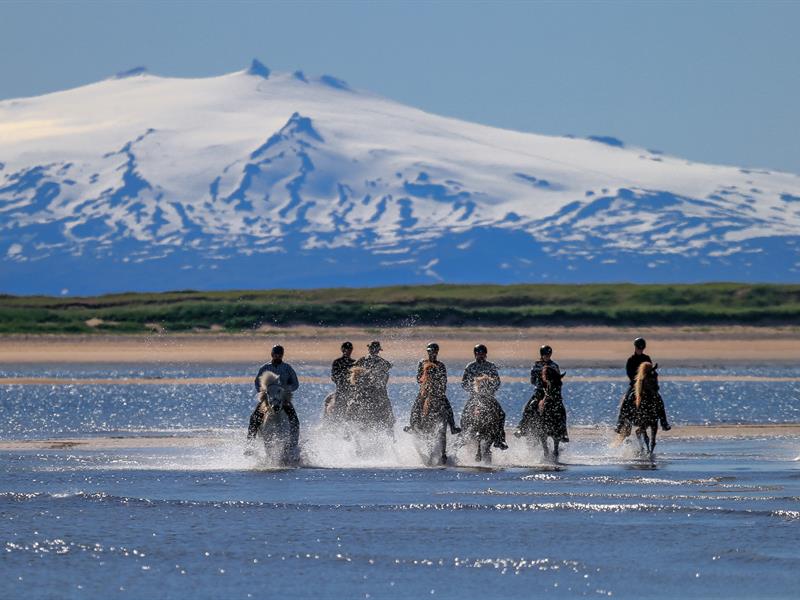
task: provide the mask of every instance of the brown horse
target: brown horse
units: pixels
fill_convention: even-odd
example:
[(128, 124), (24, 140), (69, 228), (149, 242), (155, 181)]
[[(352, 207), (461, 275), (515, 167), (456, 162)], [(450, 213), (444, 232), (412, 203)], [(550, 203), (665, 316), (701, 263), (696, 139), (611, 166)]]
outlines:
[(425, 448), (420, 452), (427, 465), (439, 464), (443, 465), (447, 463), (446, 442), (446, 430), (449, 425), (452, 434), (460, 433), (460, 429), (456, 428), (452, 408), (443, 390), (436, 383), (435, 374), (436, 364), (430, 361), (424, 361), (422, 369), (422, 374), (420, 378), (420, 389), (411, 411), (410, 425), (403, 429), (407, 432), (416, 434)]

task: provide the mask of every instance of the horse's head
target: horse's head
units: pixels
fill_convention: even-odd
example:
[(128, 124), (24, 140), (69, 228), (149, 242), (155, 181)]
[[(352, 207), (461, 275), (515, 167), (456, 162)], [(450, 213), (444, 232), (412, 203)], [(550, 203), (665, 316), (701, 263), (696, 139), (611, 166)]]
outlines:
[(430, 393), (433, 383), (433, 379), (431, 373), (436, 366), (433, 362), (429, 361), (424, 361), (423, 363), (422, 374), (420, 378), (420, 388), (421, 392), (426, 393)]
[(478, 395), (482, 396), (486, 396), (491, 395), (492, 391), (492, 377), (488, 375), (481, 375), (474, 378), (473, 382), (473, 386), (474, 390)]
[(260, 390), (259, 399), (265, 402), (271, 411), (277, 413), (282, 409), (285, 403), (291, 401), (291, 393), (280, 384), (279, 376), (266, 370), (259, 379)]
[(560, 389), (562, 385), (562, 380), (566, 373), (567, 372), (561, 372), (552, 366), (546, 366), (542, 371), (542, 381), (547, 389)]
[(362, 382), (364, 378), (367, 374), (367, 369), (363, 367), (359, 366), (353, 366), (350, 370), (350, 374), (349, 381), (352, 386), (359, 386)]

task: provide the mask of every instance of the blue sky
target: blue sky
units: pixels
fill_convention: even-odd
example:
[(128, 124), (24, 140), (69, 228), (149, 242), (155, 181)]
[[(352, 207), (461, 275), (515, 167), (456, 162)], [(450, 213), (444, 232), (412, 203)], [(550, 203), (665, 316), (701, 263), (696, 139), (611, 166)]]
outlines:
[(89, 83), (140, 64), (159, 75), (196, 77), (244, 69), (255, 56), (275, 70), (303, 69), (310, 74), (334, 74), (353, 85), (428, 111), (500, 127), (548, 134), (612, 135), (627, 142), (706, 162), (770, 168), (800, 173), (800, 2), (228, 2), (15, 2), (0, 2), (0, 99), (36, 95)]

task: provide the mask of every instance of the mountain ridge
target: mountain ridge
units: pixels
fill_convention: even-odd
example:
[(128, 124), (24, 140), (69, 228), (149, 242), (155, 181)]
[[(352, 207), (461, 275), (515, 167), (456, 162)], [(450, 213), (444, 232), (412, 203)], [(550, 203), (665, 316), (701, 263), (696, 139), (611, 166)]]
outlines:
[(333, 76), (314, 78), (274, 72), (255, 59), (248, 70), (206, 79), (161, 78), (135, 68), (132, 75), (34, 98), (0, 101), (0, 155), (0, 290), (13, 293), (102, 293), (133, 289), (148, 291), (183, 288), (218, 289), (253, 286), (254, 273), (267, 268), (271, 276), (259, 286), (307, 287), (437, 282), (470, 283), (733, 280), (796, 282), (800, 261), (800, 176), (778, 172), (699, 164), (629, 145), (611, 136), (592, 136), (591, 140), (514, 132), (432, 115), (353, 88)]

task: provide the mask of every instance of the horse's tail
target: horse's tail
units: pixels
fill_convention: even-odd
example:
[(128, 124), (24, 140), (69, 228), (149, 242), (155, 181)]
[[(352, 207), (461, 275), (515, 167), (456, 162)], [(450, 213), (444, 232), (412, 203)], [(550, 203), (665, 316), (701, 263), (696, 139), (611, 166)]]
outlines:
[(640, 406), (644, 383), (647, 378), (648, 377), (653, 366), (651, 362), (645, 362), (640, 364), (638, 369), (634, 387), (635, 397), (634, 401), (637, 408)]

